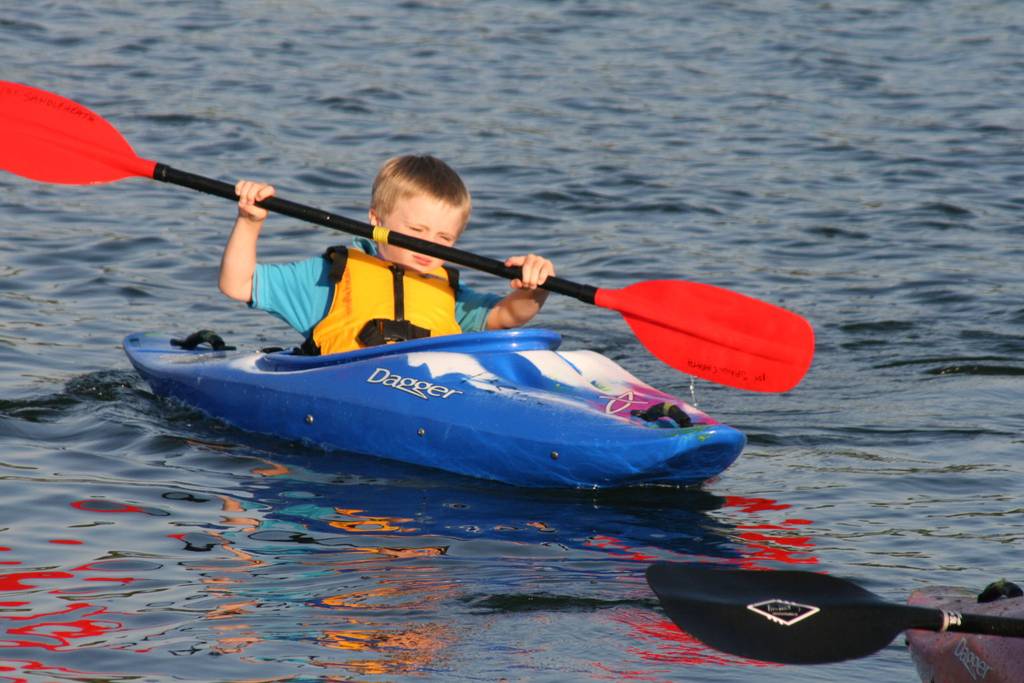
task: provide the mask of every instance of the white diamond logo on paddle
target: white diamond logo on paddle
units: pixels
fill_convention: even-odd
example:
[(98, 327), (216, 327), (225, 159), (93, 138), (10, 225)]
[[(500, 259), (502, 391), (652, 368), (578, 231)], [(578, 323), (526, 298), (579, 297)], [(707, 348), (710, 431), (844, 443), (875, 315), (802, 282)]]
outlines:
[(821, 610), (817, 607), (778, 599), (774, 599), (748, 605), (748, 609), (766, 618), (775, 623), (786, 626), (790, 626), (812, 616)]

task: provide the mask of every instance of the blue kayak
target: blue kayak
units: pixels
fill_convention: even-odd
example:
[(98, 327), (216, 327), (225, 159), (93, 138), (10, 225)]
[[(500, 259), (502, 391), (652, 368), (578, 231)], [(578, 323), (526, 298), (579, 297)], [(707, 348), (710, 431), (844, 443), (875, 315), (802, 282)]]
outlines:
[(244, 430), (310, 443), (326, 449), (361, 453), (520, 486), (594, 488), (650, 483), (688, 485), (716, 476), (735, 461), (745, 444), (745, 436), (675, 397), (648, 386), (606, 357), (591, 351), (559, 351), (560, 335), (544, 329), (519, 329), (428, 338), (324, 356), (300, 356), (289, 351), (245, 352), (198, 347), (187, 350), (156, 334), (131, 334), (123, 343), (129, 360), (158, 396), (174, 399)]

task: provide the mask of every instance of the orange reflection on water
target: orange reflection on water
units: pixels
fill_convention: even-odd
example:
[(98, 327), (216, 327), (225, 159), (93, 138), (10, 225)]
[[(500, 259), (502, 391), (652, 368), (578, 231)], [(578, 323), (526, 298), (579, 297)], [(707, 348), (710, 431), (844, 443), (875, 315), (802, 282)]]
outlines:
[(252, 517), (236, 516), (245, 511), (243, 506), (239, 501), (220, 494), (218, 497), (222, 502), (222, 510), (231, 515), (222, 518), (223, 523), (227, 525), (239, 527), (242, 532), (250, 532), (259, 528), (260, 523), (258, 519)]
[[(239, 563), (226, 564), (211, 558), (210, 564), (196, 564), (191, 567), (205, 573), (200, 582), (211, 596), (223, 601), (204, 613), (205, 618), (216, 623), (210, 628), (216, 638), (211, 651), (220, 654), (240, 654), (253, 645), (264, 641), (257, 631), (250, 623), (233, 621), (250, 617), (259, 607), (259, 601), (238, 598), (233, 589), (244, 584), (244, 575), (256, 569), (266, 566), (266, 562), (239, 547), (219, 531), (205, 530), (205, 534), (214, 541), (213, 545), (235, 557)], [(237, 527), (236, 531), (246, 534), (260, 529), (260, 519), (243, 516), (245, 509), (239, 500), (223, 495), (217, 495), (221, 502), (221, 509), (228, 515), (221, 518), (224, 524)], [(171, 535), (188, 542), (183, 534)], [(263, 472), (278, 472), (277, 468), (272, 467)]]
[(419, 570), (404, 568), (400, 574), (386, 580), (380, 580), (376, 586), (331, 596), (323, 599), (320, 603), (325, 606), (345, 609), (418, 610), (425, 609), (440, 601), (447, 599), (460, 587), (458, 583), (439, 580), (432, 572), (421, 578), (415, 575)]
[(422, 547), (410, 548), (388, 547), (354, 547), (354, 550), (381, 555), (393, 559), (406, 559), (420, 557), (442, 556), (448, 553), (448, 546), (438, 546), (436, 547)]
[(435, 624), (423, 624), (397, 629), (374, 628), (376, 629), (358, 628), (359, 624), (353, 620), (355, 628), (325, 632), (318, 642), (327, 649), (373, 654), (376, 658), (354, 659), (337, 662), (318, 661), (318, 665), (328, 668), (339, 668), (360, 675), (387, 675), (420, 672), (436, 667), (444, 652), (455, 640), (451, 627)]
[[(286, 475), (292, 471), (287, 466), (265, 458), (254, 457), (252, 458), (264, 464), (266, 466), (250, 468), (250, 472), (258, 476), (271, 477)], [(193, 438), (185, 439), (186, 443), (197, 448), (222, 453), (232, 453), (236, 447), (231, 445), (225, 444)]]
[[(373, 657), (350, 658), (340, 661), (317, 661), (318, 665), (359, 675), (390, 675), (425, 671), (435, 667), (445, 650), (455, 641), (454, 630), (448, 625), (419, 622), (421, 614), (434, 619), (439, 611), (437, 603), (451, 601), (462, 585), (438, 576), (434, 565), (419, 566), (400, 562), (384, 579), (378, 578), (365, 587), (324, 598), (321, 602), (323, 606), (337, 611), (333, 628), (326, 629), (318, 641), (324, 648), (352, 653), (364, 653)], [(414, 549), (418, 551), (431, 550), (436, 555), (439, 549)]]
[(291, 473), (291, 470), (285, 465), (268, 460), (262, 460), (266, 466), (254, 468), (250, 471), (256, 475), (266, 477), (272, 477), (283, 476)]
[(402, 525), (415, 520), (410, 518), (382, 516), (372, 516), (362, 515), (366, 511), (359, 509), (352, 509), (336, 508), (334, 512), (350, 519), (335, 520), (329, 521), (329, 526), (351, 533), (379, 533), (383, 532), (396, 533), (413, 533), (420, 530), (415, 527), (407, 527)]
[[(323, 599), (322, 604), (331, 607), (339, 607), (349, 609), (378, 609), (383, 607), (373, 604), (372, 601), (401, 596), (408, 591), (399, 586), (390, 586), (336, 595)], [(390, 603), (383, 606), (387, 610), (396, 606)]]

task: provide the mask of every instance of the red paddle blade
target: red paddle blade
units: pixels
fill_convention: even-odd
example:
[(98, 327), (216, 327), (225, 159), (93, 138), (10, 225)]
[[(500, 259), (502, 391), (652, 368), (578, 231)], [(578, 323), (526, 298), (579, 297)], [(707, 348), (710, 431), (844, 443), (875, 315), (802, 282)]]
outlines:
[(156, 162), (141, 159), (116, 129), (95, 112), (64, 97), (22, 84), (0, 80), (0, 169), (38, 181), (66, 184), (85, 184), (111, 182), (132, 176), (152, 177)]
[(619, 290), (599, 289), (595, 301), (596, 305), (620, 312), (642, 344), (660, 360), (684, 372), (721, 384), (748, 390), (767, 392), (784, 392), (796, 386), (810, 367), (814, 352), (814, 332), (808, 321), (793, 312), (729, 290), (705, 284), (671, 280), (643, 281)]

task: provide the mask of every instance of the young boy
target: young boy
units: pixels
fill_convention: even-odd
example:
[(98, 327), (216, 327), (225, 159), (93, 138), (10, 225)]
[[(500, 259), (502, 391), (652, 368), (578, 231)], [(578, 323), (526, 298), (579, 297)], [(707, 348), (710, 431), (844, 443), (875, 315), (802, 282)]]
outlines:
[[(505, 329), (524, 325), (538, 313), (549, 293), (538, 287), (556, 273), (550, 260), (533, 254), (509, 257), (504, 264), (522, 269), (522, 277), (511, 281), (512, 292), (504, 297), (479, 293), (458, 284), (457, 272), (439, 259), (362, 238), (354, 240), (359, 249), (332, 247), (322, 256), (294, 263), (274, 265), (256, 263), (256, 245), (267, 211), (254, 204), (275, 194), (273, 186), (243, 179), (237, 183), (238, 215), (222, 257), (219, 286), (223, 294), (279, 316), (305, 337), (304, 350), (309, 353), (335, 353), (395, 341), (486, 329)], [(457, 173), (442, 161), (430, 156), (398, 156), (385, 162), (373, 184), (369, 223), (446, 246), (453, 246), (464, 230), (471, 212), (471, 196)]]

